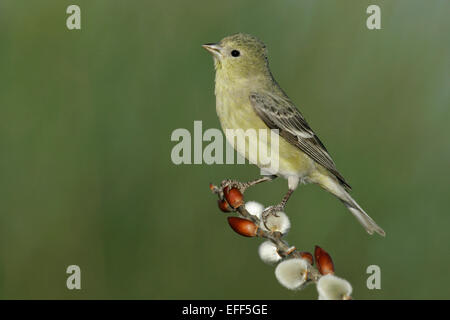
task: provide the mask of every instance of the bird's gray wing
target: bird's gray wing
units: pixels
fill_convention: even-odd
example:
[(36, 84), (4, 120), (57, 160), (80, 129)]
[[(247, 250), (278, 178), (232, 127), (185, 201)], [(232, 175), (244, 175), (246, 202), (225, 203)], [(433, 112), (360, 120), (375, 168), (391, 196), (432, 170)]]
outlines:
[(286, 97), (272, 94), (268, 92), (251, 92), (249, 99), (256, 113), (265, 123), (271, 129), (278, 129), (281, 136), (290, 143), (298, 148), (318, 163), (324, 167), (336, 177), (347, 189), (351, 189), (350, 185), (346, 182), (342, 175), (338, 172), (334, 162), (323, 144), (310, 127), (303, 116), (291, 101)]

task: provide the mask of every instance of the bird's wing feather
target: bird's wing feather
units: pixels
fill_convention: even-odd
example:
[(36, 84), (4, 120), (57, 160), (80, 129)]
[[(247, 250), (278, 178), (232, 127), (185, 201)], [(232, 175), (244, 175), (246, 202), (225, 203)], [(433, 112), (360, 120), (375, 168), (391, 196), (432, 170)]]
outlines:
[(336, 177), (347, 189), (351, 189), (350, 185), (346, 182), (342, 175), (338, 172), (334, 162), (323, 144), (315, 134), (299, 111), (288, 98), (267, 92), (251, 92), (249, 99), (256, 113), (265, 123), (270, 129), (279, 129), (279, 135), (298, 148), (305, 153), (315, 161), (324, 167)]

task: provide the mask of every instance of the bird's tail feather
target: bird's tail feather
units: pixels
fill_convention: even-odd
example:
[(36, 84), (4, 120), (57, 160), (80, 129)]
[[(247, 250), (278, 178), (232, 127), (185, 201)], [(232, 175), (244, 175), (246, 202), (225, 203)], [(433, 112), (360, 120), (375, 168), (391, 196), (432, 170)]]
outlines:
[(332, 178), (333, 182), (327, 179), (326, 183), (320, 183), (320, 185), (328, 191), (332, 193), (339, 198), (348, 209), (355, 217), (361, 224), (370, 235), (376, 232), (382, 236), (385, 236), (385, 232), (358, 204), (343, 187), (338, 182), (333, 179)]
[(339, 198), (366, 230), (369, 234), (373, 234), (373, 232), (376, 232), (382, 236), (386, 236), (384, 230), (379, 226), (377, 224), (357, 203), (346, 191), (348, 199)]

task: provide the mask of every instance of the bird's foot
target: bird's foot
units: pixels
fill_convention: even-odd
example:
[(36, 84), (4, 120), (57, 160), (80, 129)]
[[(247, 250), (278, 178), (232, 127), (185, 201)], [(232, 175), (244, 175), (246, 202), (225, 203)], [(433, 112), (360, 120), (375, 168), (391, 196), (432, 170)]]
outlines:
[(227, 179), (221, 182), (219, 186), (216, 186), (211, 183), (210, 186), (210, 190), (215, 194), (217, 194), (220, 200), (224, 200), (225, 198), (225, 193), (229, 192), (230, 190), (234, 188), (238, 189), (241, 194), (243, 194), (247, 188), (251, 186), (251, 184), (247, 182), (246, 183), (235, 180)]
[(250, 186), (249, 183), (246, 183), (235, 180), (227, 179), (226, 179), (221, 182), (220, 187), (222, 191), (226, 188), (228, 187), (229, 190), (233, 188), (235, 188), (237, 189), (243, 194), (248, 187)]
[(262, 213), (262, 214), (261, 218), (263, 223), (267, 230), (268, 229), (267, 222), (268, 220), (271, 216), (278, 217), (280, 216), (276, 213), (284, 211), (285, 207), (285, 204), (281, 203), (280, 204), (268, 207)]

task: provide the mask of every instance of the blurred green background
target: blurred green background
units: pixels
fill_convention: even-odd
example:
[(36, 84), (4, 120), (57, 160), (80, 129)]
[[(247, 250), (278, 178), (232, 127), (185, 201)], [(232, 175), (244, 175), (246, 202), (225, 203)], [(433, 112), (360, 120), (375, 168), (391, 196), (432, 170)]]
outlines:
[[(292, 0), (288, 1), (99, 1), (1, 0), (0, 13), (0, 298), (67, 299), (92, 298), (135, 299), (317, 299), (314, 285), (300, 292), (287, 291), (275, 279), (274, 268), (263, 264), (256, 253), (260, 240), (242, 238), (231, 231), (207, 185), (225, 178), (253, 179), (260, 171), (251, 165), (173, 165), (169, 154), (176, 143), (170, 140), (173, 129), (186, 128), (192, 132), (194, 120), (203, 120), (203, 128), (220, 128), (215, 112), (213, 58), (199, 46), (239, 31), (256, 35), (268, 45), (271, 68), (276, 79), (298, 106), (329, 149), (339, 169), (354, 188), (353, 196), (386, 231), (388, 237), (368, 236), (340, 202), (314, 185), (300, 187), (286, 208), (293, 226), (287, 240), (300, 249), (311, 251), (316, 243), (331, 253), (339, 275), (353, 283), (355, 299), (410, 299), (449, 298), (450, 190), (450, 40), (449, 1)], [(245, 197), (268, 205), (278, 202), (288, 186), (280, 179), (249, 190)], [(72, 3), (81, 6), (82, 31), (69, 31), (66, 27), (66, 7)], [(366, 28), (366, 9), (371, 4), (381, 5), (383, 30), (371, 31)], [(65, 269), (73, 263), (82, 267), (82, 290), (67, 290)], [(382, 290), (367, 290), (365, 269), (373, 263), (381, 267)]]

